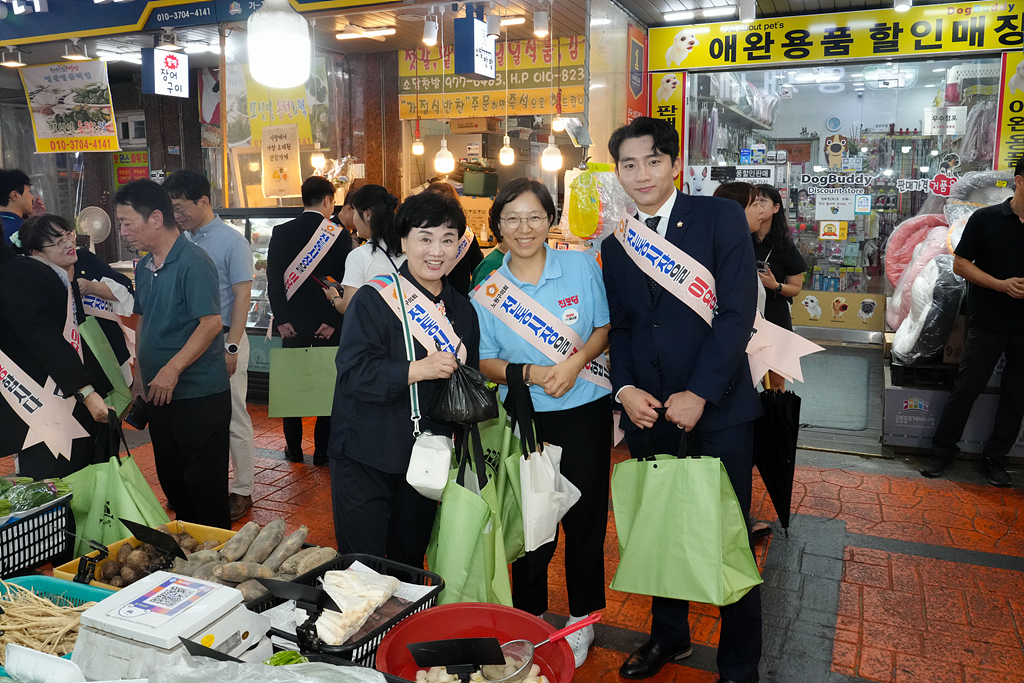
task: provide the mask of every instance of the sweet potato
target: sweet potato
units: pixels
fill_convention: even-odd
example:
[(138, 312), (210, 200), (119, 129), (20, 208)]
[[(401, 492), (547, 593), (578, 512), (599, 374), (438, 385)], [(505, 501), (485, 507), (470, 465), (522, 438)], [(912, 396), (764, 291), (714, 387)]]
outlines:
[(195, 538), (188, 534), (184, 534), (179, 544), (179, 545), (184, 551), (191, 552), (197, 549), (200, 544)]
[(278, 571), (279, 574), (296, 574), (299, 563), (306, 557), (320, 548), (318, 547), (311, 547), (299, 551), (284, 561)]
[(213, 573), (214, 578), (235, 583), (243, 582), (251, 579), (262, 578), (274, 578), (274, 572), (267, 567), (256, 563), (248, 562), (233, 562), (214, 568)]
[(221, 546), (223, 542), (216, 540), (210, 540), (203, 543), (199, 549), (202, 550), (213, 550)]
[(196, 565), (197, 567), (210, 562), (215, 562), (219, 560), (220, 556), (218, 552), (213, 550), (203, 550), (194, 552), (189, 556), (188, 561), (191, 563)]
[(201, 566), (194, 572), (193, 577), (197, 579), (212, 581), (213, 579), (213, 571), (218, 567), (227, 564), (227, 562), (222, 561), (218, 561), (205, 564)]
[(173, 573), (185, 576), (192, 576), (195, 571), (201, 565), (193, 565), (189, 560), (185, 560), (175, 557), (170, 571)]
[(259, 582), (255, 579), (250, 579), (238, 584), (236, 588), (242, 592), (243, 597), (243, 601), (247, 603), (260, 598), (267, 594), (268, 590)]
[(334, 559), (337, 555), (337, 551), (332, 548), (319, 548), (314, 552), (309, 554), (299, 563), (296, 572), (300, 576)]
[(300, 550), (308, 534), (308, 527), (302, 526), (290, 535), (278, 545), (268, 558), (265, 559), (262, 564), (275, 572), (279, 570), (284, 561)]
[(266, 525), (252, 543), (240, 561), (244, 562), (261, 563), (268, 558), (284, 538), (286, 523), (283, 518), (279, 518)]
[(260, 525), (254, 522), (248, 522), (230, 539), (226, 542), (220, 552), (221, 558), (226, 561), (235, 561), (242, 557), (246, 553), (252, 542), (256, 539), (260, 532)]

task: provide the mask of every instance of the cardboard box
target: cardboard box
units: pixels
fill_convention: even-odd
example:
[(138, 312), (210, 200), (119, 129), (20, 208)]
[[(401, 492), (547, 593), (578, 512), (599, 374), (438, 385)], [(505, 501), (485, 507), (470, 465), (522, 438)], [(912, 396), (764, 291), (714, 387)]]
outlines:
[(966, 337), (966, 316), (962, 315), (958, 315), (945, 344), (943, 356), (943, 363), (950, 364), (958, 364), (962, 361), (964, 344)]
[(887, 359), (891, 358), (891, 351), (895, 335), (893, 331), (884, 333), (884, 338), (883, 357)]
[[(166, 524), (169, 531), (176, 533), (187, 532), (193, 536), (196, 540), (204, 543), (211, 540), (220, 541), (216, 549), (220, 549), (224, 543), (235, 535), (235, 531), (211, 527), (174, 520)], [(67, 563), (53, 569), (54, 577), (69, 581), (73, 581), (79, 566), (79, 559), (77, 558)], [(108, 548), (110, 555), (96, 566), (97, 576), (100, 569), (104, 564), (117, 556), (118, 550), (124, 543), (129, 543), (134, 548), (142, 544), (136, 539), (132, 537), (110, 544)], [(90, 581), (90, 585), (115, 591), (121, 589), (94, 579)], [(98, 557), (98, 550), (88, 555), (90, 557)]]
[(461, 196), (459, 199), (466, 214), (467, 226), (477, 234), (478, 240), (482, 243), (491, 241), (487, 238), (490, 234), (489, 225), (489, 214), (493, 201), (488, 197), (471, 197)]
[(491, 117), (481, 118), (450, 119), (451, 134), (496, 132), (500, 130), (499, 126), (502, 119)]

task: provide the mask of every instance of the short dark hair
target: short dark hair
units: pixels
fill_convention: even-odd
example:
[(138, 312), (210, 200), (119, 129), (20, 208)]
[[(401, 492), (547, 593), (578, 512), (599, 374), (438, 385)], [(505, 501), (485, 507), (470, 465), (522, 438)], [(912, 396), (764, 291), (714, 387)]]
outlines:
[(680, 156), (680, 140), (678, 132), (664, 120), (647, 117), (638, 117), (630, 123), (615, 130), (609, 139), (608, 146), (609, 151), (617, 166), (619, 159), (619, 152), (621, 144), (627, 139), (638, 138), (650, 135), (653, 140), (653, 146), (655, 151), (669, 156), (672, 163)]
[(395, 219), (395, 210), (399, 204), (398, 199), (382, 186), (373, 184), (367, 184), (362, 186), (351, 195), (353, 208), (361, 214), (367, 210), (371, 210), (371, 218), (369, 222), (371, 230), (370, 242), (372, 252), (379, 248), (384, 249), (387, 255), (396, 256), (402, 254), (401, 240), (395, 231), (394, 223)]
[(148, 220), (152, 213), (159, 210), (162, 214), (163, 225), (167, 228), (177, 228), (170, 196), (162, 186), (154, 181), (142, 179), (129, 183), (116, 193), (114, 199), (115, 205), (127, 205), (137, 212), (144, 220)]
[(1014, 168), (1014, 176), (1024, 176), (1024, 155), (1022, 155), (1017, 161)]
[(453, 185), (444, 181), (435, 181), (430, 183), (425, 191), (445, 194), (453, 198), (458, 199), (458, 194)]
[(396, 235), (400, 238), (407, 237), (413, 229), (424, 227), (448, 226), (455, 229), (460, 238), (466, 228), (466, 218), (462, 205), (457, 199), (439, 192), (426, 191), (409, 197), (398, 208), (394, 222)]
[(27, 255), (34, 251), (40, 251), (48, 245), (59, 239), (67, 233), (73, 232), (68, 222), (61, 216), (50, 214), (38, 215), (28, 219), (22, 224), (17, 232), (21, 246), (16, 248), (20, 253)]
[(513, 180), (503, 186), (494, 199), (489, 214), (489, 227), (499, 242), (504, 241), (500, 231), (500, 223), (501, 213), (506, 205), (525, 193), (530, 192), (538, 199), (548, 216), (549, 220), (549, 226), (555, 222), (556, 212), (554, 202), (547, 187), (540, 181), (524, 177), (520, 177)]
[(336, 193), (336, 188), (330, 180), (320, 176), (311, 176), (302, 183), (301, 190), (302, 199), (304, 207), (310, 207), (318, 205), (323, 202), (326, 197), (334, 197)]
[(29, 176), (19, 169), (10, 170), (0, 169), (0, 206), (8, 206), (10, 194), (13, 190), (22, 194), (25, 190), (25, 186), (31, 186), (31, 182)]
[(772, 247), (785, 245), (792, 242), (786, 214), (786, 209), (779, 191), (774, 186), (767, 184), (759, 184), (755, 186), (760, 197), (766, 198), (774, 205), (779, 205), (779, 210), (773, 213), (770, 230), (763, 240)]
[(732, 181), (721, 184), (714, 192), (713, 196), (722, 198), (731, 199), (740, 204), (742, 208), (746, 208), (758, 198), (760, 194), (759, 190), (753, 185), (749, 183), (737, 181)]
[(172, 173), (167, 179), (163, 186), (172, 199), (186, 199), (193, 202), (198, 202), (204, 195), (212, 202), (212, 193), (210, 181), (203, 174), (189, 170), (179, 170)]

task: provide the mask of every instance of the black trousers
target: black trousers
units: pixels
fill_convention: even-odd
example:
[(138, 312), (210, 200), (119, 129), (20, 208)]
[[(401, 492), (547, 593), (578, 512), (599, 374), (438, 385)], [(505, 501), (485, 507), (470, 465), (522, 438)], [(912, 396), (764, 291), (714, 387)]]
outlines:
[[(604, 548), (608, 515), (610, 455), (612, 432), (611, 398), (606, 396), (582, 406), (565, 410), (534, 413), (534, 420), (539, 436), (542, 440), (562, 447), (561, 473), (581, 491), (581, 498), (565, 515), (561, 523), (565, 536), (565, 576), (571, 616), (584, 616), (605, 607), (605, 581)], [(551, 544), (542, 566), (538, 567), (535, 559), (529, 555), (511, 564), (513, 606), (536, 615), (542, 615), (548, 608), (548, 575), (546, 566), (555, 543)], [(537, 553), (544, 553), (546, 549), (540, 548)]]
[[(340, 328), (328, 339), (318, 338), (312, 335), (299, 335), (289, 338), (282, 338), (282, 348), (306, 348), (315, 347), (338, 346), (340, 335)], [(296, 417), (287, 417), (282, 420), (283, 431), (288, 449), (296, 453), (302, 453), (303, 427), (302, 418)], [(326, 454), (331, 430), (331, 415), (317, 417), (314, 430), (314, 452)]]
[[(756, 673), (761, 656), (762, 632), (760, 586), (755, 586), (740, 600), (730, 605), (721, 607), (721, 631), (717, 660), (720, 676), (725, 679), (743, 680)], [(723, 462), (740, 504), (745, 520), (749, 514), (752, 492), (753, 422), (720, 430), (705, 432), (695, 431), (693, 446), (700, 454), (717, 457)], [(674, 649), (689, 643), (688, 602), (665, 598), (653, 597), (651, 640), (667, 648)], [(653, 430), (648, 454), (642, 452), (643, 431), (638, 431), (626, 436), (632, 457), (663, 453), (677, 453), (682, 432), (670, 423), (659, 420)]]
[(1024, 335), (999, 332), (970, 327), (964, 349), (964, 357), (959, 367), (953, 390), (944, 408), (933, 437), (933, 446), (936, 454), (950, 458), (955, 457), (959, 451), (957, 444), (961, 438), (976, 399), (985, 388), (1001, 355), (1005, 354), (1006, 360), (1000, 387), (1000, 396), (993, 429), (984, 449), (984, 455), (1003, 462), (1019, 434), (1024, 413)]
[(418, 568), (422, 567), (437, 510), (438, 503), (421, 495), (406, 482), (405, 474), (389, 474), (343, 455), (330, 458), (330, 469), (333, 513), (337, 547), (341, 554), (361, 553), (382, 557)]
[(179, 520), (227, 529), (231, 528), (228, 498), (228, 472), (231, 411), (230, 390), (208, 396), (189, 399), (175, 399), (163, 406), (147, 405), (149, 426), (158, 478), (169, 503)]

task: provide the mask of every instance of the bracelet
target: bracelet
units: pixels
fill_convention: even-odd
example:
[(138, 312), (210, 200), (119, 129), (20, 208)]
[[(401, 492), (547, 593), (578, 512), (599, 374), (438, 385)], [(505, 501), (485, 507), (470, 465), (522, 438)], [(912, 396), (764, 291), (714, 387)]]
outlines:
[(343, 298), (340, 296), (336, 296), (332, 298), (331, 303), (333, 307), (334, 305), (337, 300)]

